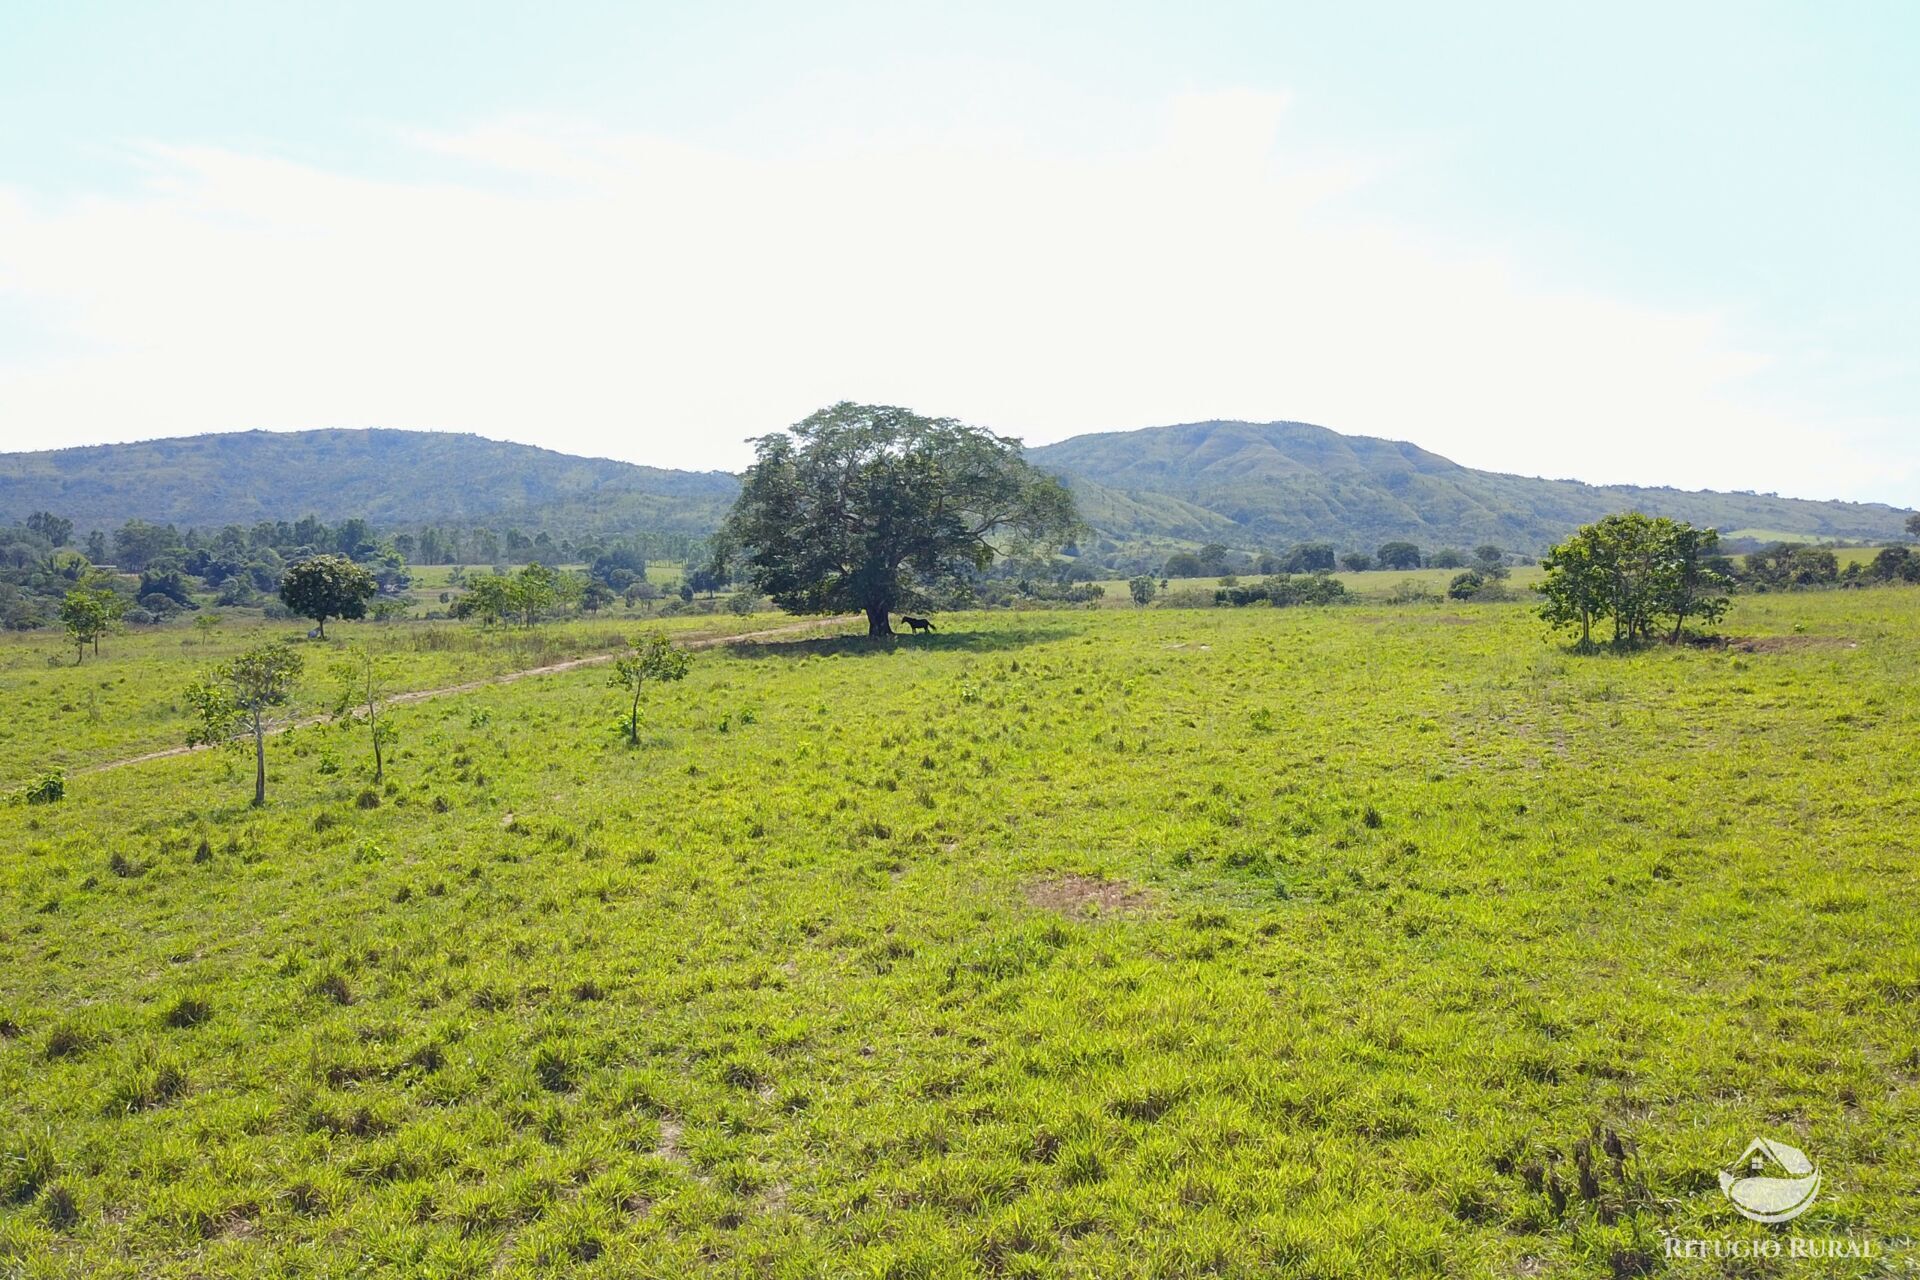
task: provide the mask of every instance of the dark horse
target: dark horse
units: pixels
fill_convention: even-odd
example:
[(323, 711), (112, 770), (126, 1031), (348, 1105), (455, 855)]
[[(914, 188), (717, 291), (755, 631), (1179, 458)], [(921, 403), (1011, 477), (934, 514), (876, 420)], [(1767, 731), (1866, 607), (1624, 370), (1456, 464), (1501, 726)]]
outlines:
[(902, 615), (902, 623), (908, 626), (916, 633), (929, 632), (935, 629), (931, 621), (926, 618)]

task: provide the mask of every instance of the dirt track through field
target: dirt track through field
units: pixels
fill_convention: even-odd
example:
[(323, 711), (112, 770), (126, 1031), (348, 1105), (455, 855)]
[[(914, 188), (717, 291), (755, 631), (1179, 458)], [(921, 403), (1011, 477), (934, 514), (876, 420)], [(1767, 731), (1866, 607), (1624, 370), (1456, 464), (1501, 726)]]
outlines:
[[(381, 709), (474, 691), (537, 676), (543, 676), (610, 662), (620, 651), (610, 651), (446, 686), (398, 693), (380, 700)], [(739, 634), (697, 637), (679, 642), (681, 649), (702, 649), (769, 639), (863, 620), (863, 615), (843, 615), (790, 624), (782, 627)], [(77, 776), (210, 750), (210, 745), (183, 745), (89, 766), (73, 771)], [(330, 722), (331, 716), (312, 716), (275, 727), (272, 734)]]

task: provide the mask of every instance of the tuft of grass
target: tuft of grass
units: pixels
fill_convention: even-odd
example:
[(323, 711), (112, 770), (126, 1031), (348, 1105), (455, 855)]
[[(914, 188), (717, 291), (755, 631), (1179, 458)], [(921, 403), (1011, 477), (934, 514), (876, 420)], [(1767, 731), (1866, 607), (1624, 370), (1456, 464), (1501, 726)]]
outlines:
[(49, 1227), (56, 1231), (64, 1232), (69, 1231), (78, 1224), (80, 1217), (78, 1206), (71, 1192), (63, 1185), (55, 1184), (47, 1189), (39, 1201), (40, 1212)]
[(162, 1021), (166, 1027), (178, 1029), (195, 1027), (210, 1021), (213, 1016), (212, 1004), (197, 995), (181, 995), (169, 1004), (162, 1014)]
[(314, 995), (338, 1005), (346, 1006), (355, 1003), (355, 995), (346, 977), (337, 971), (328, 971), (311, 982), (308, 989)]
[(55, 1177), (59, 1170), (51, 1130), (41, 1129), (21, 1132), (6, 1138), (0, 1149), (0, 1203), (18, 1204), (30, 1201)]
[(60, 1020), (49, 1030), (44, 1047), (44, 1056), (49, 1060), (78, 1057), (86, 1054), (105, 1041), (105, 1034), (99, 1026), (89, 1019), (77, 1017)]
[(188, 1085), (185, 1069), (173, 1055), (154, 1043), (142, 1041), (135, 1043), (112, 1068), (108, 1078), (104, 1111), (111, 1116), (153, 1109), (169, 1103), (184, 1093)]
[(541, 1087), (549, 1092), (566, 1093), (577, 1088), (586, 1068), (585, 1053), (578, 1041), (570, 1037), (548, 1037), (535, 1046), (530, 1061), (531, 1068)]

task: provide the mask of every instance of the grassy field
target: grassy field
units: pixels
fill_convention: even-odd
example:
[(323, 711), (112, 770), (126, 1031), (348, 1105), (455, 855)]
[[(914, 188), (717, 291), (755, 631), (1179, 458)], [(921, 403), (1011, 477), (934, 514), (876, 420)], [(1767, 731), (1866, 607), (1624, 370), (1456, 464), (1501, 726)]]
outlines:
[[(648, 697), (642, 748), (622, 745), (604, 672), (576, 671), (400, 708), (388, 782), (371, 785), (362, 730), (306, 727), (272, 744), (269, 806), (252, 812), (244, 763), (207, 754), (75, 778), (65, 802), (0, 812), (0, 1270), (25, 1276), (1518, 1276), (1910, 1274), (1920, 1177), (1920, 789), (1920, 590), (1740, 598), (1730, 648), (1574, 657), (1515, 605), (945, 615), (939, 633), (878, 650), (851, 638), (702, 651), (687, 681)], [(1668, 1262), (1661, 1235), (1781, 1238), (1734, 1215), (1714, 1177), (1758, 1133), (1806, 1148), (1826, 1182), (1795, 1234), (1871, 1239), (1872, 1262)], [(24, 765), (65, 749), (53, 680), (126, 678), (125, 707), (161, 705), (199, 653), (120, 651), (69, 676), (25, 640), (8, 649), (6, 758)], [(104, 711), (84, 749), (111, 753), (163, 736), (157, 722)]]
[(632, 634), (657, 625), (676, 635), (724, 635), (778, 626), (786, 619), (777, 614), (684, 616), (660, 620), (616, 615), (523, 627), (486, 628), (472, 622), (333, 623), (326, 642), (306, 642), (308, 622), (268, 622), (255, 613), (232, 612), (207, 636), (184, 624), (133, 629), (104, 639), (101, 656), (74, 663), (74, 652), (45, 633), (0, 633), (0, 681), (9, 721), (0, 738), (0, 795), (49, 768), (75, 769), (183, 744), (190, 724), (183, 692), (206, 668), (266, 639), (298, 641), (308, 671), (292, 711), (300, 717), (330, 712), (339, 694), (328, 670), (354, 645), (376, 656), (384, 666), (388, 688), (395, 693), (446, 686), (616, 649)]

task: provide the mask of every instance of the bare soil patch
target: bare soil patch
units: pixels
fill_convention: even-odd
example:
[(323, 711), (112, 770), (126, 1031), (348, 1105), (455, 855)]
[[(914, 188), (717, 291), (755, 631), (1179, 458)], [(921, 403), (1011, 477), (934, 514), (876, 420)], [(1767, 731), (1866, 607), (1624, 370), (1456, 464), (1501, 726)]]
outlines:
[(1146, 891), (1126, 881), (1070, 873), (1037, 881), (1027, 887), (1025, 896), (1030, 905), (1067, 914), (1086, 916), (1143, 909), (1150, 902)]

